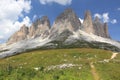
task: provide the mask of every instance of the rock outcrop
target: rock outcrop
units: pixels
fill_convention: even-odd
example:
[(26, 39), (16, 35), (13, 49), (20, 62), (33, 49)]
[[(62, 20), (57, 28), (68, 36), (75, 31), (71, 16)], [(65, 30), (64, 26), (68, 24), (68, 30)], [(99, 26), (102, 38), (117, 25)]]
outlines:
[(68, 29), (70, 31), (78, 31), (76, 30), (80, 29), (81, 23), (76, 15), (73, 10), (69, 8), (70, 9), (67, 9), (57, 17), (55, 21), (51, 30), (51, 32), (59, 31), (57, 32), (60, 33), (65, 30)]
[(90, 34), (90, 33), (94, 34), (95, 31), (93, 26), (92, 19), (90, 11), (86, 11), (85, 14), (83, 24), (83, 29), (82, 30)]
[(104, 28), (105, 37), (104, 35), (105, 38), (110, 38), (110, 36), (108, 30), (108, 24), (106, 23), (105, 22), (103, 26)]
[(28, 27), (24, 25), (20, 28), (20, 30), (13, 34), (8, 40), (8, 44), (11, 44), (16, 42), (19, 41), (27, 39), (28, 36), (27, 36), (29, 32), (28, 29)]
[(48, 35), (49, 33), (50, 26), (50, 22), (47, 16), (43, 16), (41, 19), (37, 19), (32, 25), (29, 30), (29, 37), (32, 38), (40, 37), (40, 36), (44, 37)]
[(20, 30), (16, 32), (8, 39), (7, 43), (10, 44), (23, 40), (33, 38), (39, 37), (44, 38), (48, 36), (49, 35), (50, 23), (50, 22), (47, 16), (43, 16), (41, 19), (37, 19), (29, 28), (24, 25), (22, 26)]
[(106, 38), (110, 38), (108, 31), (108, 27), (107, 23), (102, 23), (98, 17), (96, 15), (94, 22), (92, 19), (90, 11), (86, 11), (85, 14), (84, 20), (82, 26), (83, 26), (82, 29), (84, 31), (90, 34), (91, 34), (91, 33), (96, 35), (99, 36)]
[[(50, 38), (55, 39), (53, 38), (58, 38), (58, 35), (60, 38), (60, 34), (64, 33), (62, 32), (67, 33), (64, 31), (67, 31), (71, 33), (80, 29), (81, 23), (77, 16), (72, 9), (69, 8), (67, 9), (56, 18), (55, 22), (54, 22), (50, 32)], [(67, 35), (66, 37), (68, 37)]]
[(102, 23), (98, 17), (96, 16), (94, 21), (93, 22), (93, 23), (95, 34), (96, 35), (106, 38), (110, 38), (108, 31), (108, 27), (107, 23)]

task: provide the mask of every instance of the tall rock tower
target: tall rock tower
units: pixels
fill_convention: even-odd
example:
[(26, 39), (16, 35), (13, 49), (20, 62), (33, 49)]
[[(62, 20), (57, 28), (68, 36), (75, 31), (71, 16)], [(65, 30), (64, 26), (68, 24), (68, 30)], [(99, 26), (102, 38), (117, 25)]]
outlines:
[(80, 28), (81, 24), (80, 20), (78, 18), (72, 9), (69, 8), (67, 9), (57, 17), (53, 25), (51, 32), (59, 31), (57, 32), (61, 33), (63, 30), (68, 29), (70, 31), (76, 31)]
[(90, 11), (86, 11), (85, 14), (83, 24), (83, 28), (84, 26), (83, 31), (84, 31), (88, 33), (90, 33), (94, 34), (95, 31), (94, 30), (92, 19)]
[(102, 23), (98, 17), (96, 16), (94, 21), (93, 22), (93, 23), (95, 34), (96, 35), (106, 38), (110, 38), (108, 31), (108, 27), (107, 23)]

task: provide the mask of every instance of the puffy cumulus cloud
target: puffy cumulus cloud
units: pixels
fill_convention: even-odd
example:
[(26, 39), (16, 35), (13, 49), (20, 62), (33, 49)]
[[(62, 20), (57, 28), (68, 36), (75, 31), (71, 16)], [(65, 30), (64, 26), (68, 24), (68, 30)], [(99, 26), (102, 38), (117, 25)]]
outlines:
[(110, 22), (113, 24), (117, 23), (117, 21), (118, 20), (114, 19)]
[(70, 5), (72, 2), (72, 0), (39, 0), (41, 4), (45, 5), (46, 4), (56, 3), (62, 5), (66, 6), (64, 5)]
[(79, 18), (80, 22), (83, 23), (84, 19)]
[(110, 18), (109, 20), (109, 13), (103, 13), (102, 18), (103, 16), (103, 22), (109, 22)]
[(19, 0), (15, 1), (17, 0), (1, 0), (0, 3), (0, 18), (1, 20), (6, 19), (13, 20), (17, 20), (19, 15), (20, 17), (22, 14), (22, 12), (29, 13), (29, 12), (31, 8), (30, 3), (31, 5), (31, 1)]
[(20, 27), (24, 24), (29, 27), (31, 25), (31, 21), (29, 17), (27, 16), (22, 19), (24, 20), (20, 22), (18, 21), (17, 20), (14, 24), (14, 27)]
[(9, 38), (15, 31), (19, 30), (22, 25), (25, 24), (26, 26), (30, 26), (31, 24), (30, 18), (27, 16), (26, 17), (25, 16), (21, 22), (18, 21), (12, 22), (10, 20), (6, 20), (7, 22), (8, 23), (4, 22), (2, 23), (4, 24), (0, 24), (1, 31), (0, 32), (0, 36), (2, 36), (2, 38), (0, 38), (5, 40)]
[[(31, 1), (29, 0), (0, 0), (0, 27), (1, 31), (0, 32), (0, 36), (3, 36), (0, 38), (5, 40), (12, 34), (17, 30), (19, 29), (21, 25), (25, 24), (28, 25), (30, 24), (30, 20), (29, 17), (26, 16), (25, 18), (23, 13), (29, 13), (31, 9)], [(19, 22), (18, 20), (19, 18), (23, 18), (23, 21)]]
[(94, 17), (96, 17), (96, 16), (100, 19), (105, 23), (106, 21), (108, 23), (109, 22), (113, 24), (117, 23), (117, 20), (115, 19), (110, 19), (108, 11), (107, 13), (100, 14), (98, 13), (94, 14)]

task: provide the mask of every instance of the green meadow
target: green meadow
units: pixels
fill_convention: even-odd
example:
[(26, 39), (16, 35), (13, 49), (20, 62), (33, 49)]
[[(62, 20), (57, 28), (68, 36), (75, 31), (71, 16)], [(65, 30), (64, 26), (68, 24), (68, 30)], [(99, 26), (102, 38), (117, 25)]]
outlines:
[(0, 59), (0, 80), (120, 80), (120, 54), (117, 55), (114, 59), (110, 59), (113, 53), (110, 51), (97, 49), (85, 48), (77, 48), (73, 49), (60, 49), (42, 50), (34, 50), (29, 52), (25, 52), (18, 55), (17, 55), (2, 59)]

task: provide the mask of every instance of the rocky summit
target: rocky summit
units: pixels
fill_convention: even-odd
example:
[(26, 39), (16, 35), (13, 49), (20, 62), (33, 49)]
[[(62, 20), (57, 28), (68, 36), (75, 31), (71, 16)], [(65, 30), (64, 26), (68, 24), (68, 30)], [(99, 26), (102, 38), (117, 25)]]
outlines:
[(24, 25), (20, 28), (20, 30), (14, 33), (8, 40), (8, 44), (10, 44), (23, 40), (27, 39), (29, 31), (28, 32), (28, 27)]
[(106, 38), (110, 38), (109, 32), (108, 31), (108, 27), (107, 23), (102, 23), (98, 17), (96, 16), (94, 21), (93, 22), (94, 29), (95, 31), (95, 35), (96, 35)]
[(50, 22), (47, 16), (43, 16), (41, 19), (37, 19), (32, 25), (29, 29), (29, 38), (32, 38), (41, 37), (39, 36), (43, 37), (47, 36), (49, 34)]
[(37, 19), (30, 27), (28, 27), (24, 25), (20, 28), (21, 29), (16, 32), (9, 38), (7, 43), (10, 44), (15, 43), (19, 41), (27, 39), (40, 37), (43, 38), (47, 37), (49, 35), (50, 23), (50, 22), (47, 16), (43, 16), (41, 19)]
[[(51, 39), (56, 38), (60, 37), (60, 35), (61, 33), (66, 31), (70, 33), (71, 33), (80, 29), (81, 23), (74, 11), (72, 9), (68, 8), (69, 9), (64, 10), (64, 12), (63, 12), (58, 16), (54, 22), (52, 28), (51, 26), (50, 34), (50, 38), (53, 38)], [(68, 33), (67, 35), (69, 35)], [(64, 36), (66, 36), (65, 34)]]
[[(67, 9), (57, 17), (53, 25), (53, 28), (57, 28), (60, 33), (62, 29), (62, 31), (66, 29), (67, 29), (71, 31), (76, 31), (80, 28), (81, 24), (81, 23), (74, 11), (71, 9), (69, 8)], [(58, 26), (59, 26), (59, 27), (58, 28)]]
[(90, 34), (91, 33), (93, 33), (93, 35), (95, 31), (94, 28), (92, 21), (92, 19), (90, 11), (86, 11), (85, 14), (83, 24), (83, 31), (84, 31)]

